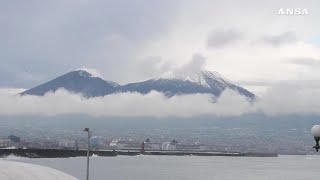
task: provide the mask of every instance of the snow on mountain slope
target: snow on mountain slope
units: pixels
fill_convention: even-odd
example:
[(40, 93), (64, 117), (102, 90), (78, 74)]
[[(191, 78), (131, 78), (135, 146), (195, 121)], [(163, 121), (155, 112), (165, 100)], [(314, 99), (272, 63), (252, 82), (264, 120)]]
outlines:
[(151, 79), (143, 82), (132, 83), (125, 85), (120, 88), (122, 92), (137, 92), (145, 94), (153, 90), (165, 93), (165, 94), (170, 96), (183, 94), (206, 93), (212, 94), (218, 97), (224, 90), (228, 88), (236, 91), (240, 94), (246, 96), (250, 98), (254, 98), (254, 94), (243, 88), (234, 84), (216, 72), (206, 71), (200, 71), (196, 73), (167, 73), (163, 75), (158, 78)]
[(213, 71), (209, 71), (203, 70), (204, 71), (195, 72), (191, 73), (189, 72), (171, 73), (173, 72), (166, 73), (162, 75), (158, 78), (154, 78), (157, 79), (179, 79), (185, 81), (189, 81), (196, 84), (207, 87), (210, 87), (210, 84), (213, 85), (209, 82), (216, 81), (222, 83), (220, 84), (225, 84), (226, 86), (232, 84), (231, 81), (228, 80), (224, 77), (218, 73)]
[(188, 94), (205, 93), (212, 94), (215, 96), (219, 96), (226, 89), (232, 89), (249, 98), (254, 98), (254, 94), (243, 88), (234, 84), (216, 72), (204, 71), (200, 71), (196, 73), (185, 73), (173, 74), (168, 73), (158, 78), (151, 79), (141, 82), (130, 83), (122, 86), (114, 82), (104, 80), (98, 77), (94, 77), (89, 73), (83, 70), (79, 70), (70, 72), (55, 79), (43, 84), (23, 92), (21, 95), (33, 95), (42, 96), (48, 92), (54, 92), (62, 87), (70, 92), (79, 93), (86, 97), (96, 97), (121, 92), (137, 92), (142, 94), (146, 94), (152, 91), (156, 91), (161, 92), (169, 96)]

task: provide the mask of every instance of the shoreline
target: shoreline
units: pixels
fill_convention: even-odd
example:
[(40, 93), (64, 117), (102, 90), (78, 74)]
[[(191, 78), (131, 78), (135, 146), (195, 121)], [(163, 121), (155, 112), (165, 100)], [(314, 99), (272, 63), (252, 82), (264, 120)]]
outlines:
[[(90, 156), (93, 156), (112, 157), (120, 155), (128, 156), (147, 155), (157, 155), (161, 156), (165, 155), (170, 156), (221, 156), (242, 157), (278, 157), (278, 153), (259, 153), (237, 152), (211, 152), (205, 151), (207, 152), (201, 151), (148, 151), (142, 152), (135, 150), (94, 150), (90, 151)], [(0, 149), (0, 158), (4, 158), (10, 155), (13, 155), (21, 157), (34, 158), (58, 158), (79, 157), (83, 157), (87, 155), (87, 150), (75, 150), (53, 149)]]

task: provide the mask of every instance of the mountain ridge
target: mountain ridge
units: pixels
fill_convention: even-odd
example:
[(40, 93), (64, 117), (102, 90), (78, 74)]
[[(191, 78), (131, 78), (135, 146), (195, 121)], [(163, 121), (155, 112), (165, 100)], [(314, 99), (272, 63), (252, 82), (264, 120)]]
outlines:
[(99, 77), (94, 77), (89, 73), (83, 70), (76, 70), (78, 71), (73, 71), (65, 74), (56, 78), (45, 83), (32, 88), (20, 93), (20, 95), (31, 95), (42, 96), (49, 92), (54, 92), (59, 89), (63, 88), (71, 92), (76, 93), (80, 93), (86, 97), (93, 97), (102, 96), (110, 92), (110, 93), (115, 91), (116, 86), (120, 86), (117, 83), (109, 81), (110, 83), (104, 80)]
[(236, 91), (240, 94), (250, 98), (255, 98), (254, 94), (242, 87), (234, 84), (216, 72), (206, 71), (202, 71), (195, 73), (180, 73), (179, 75), (169, 76), (165, 76), (157, 78), (149, 79), (145, 81), (129, 83), (124, 85), (120, 85), (115, 82), (104, 80), (99, 77), (95, 77), (83, 70), (78, 70), (70, 72), (44, 83), (20, 93), (20, 95), (31, 95), (42, 96), (49, 92), (54, 92), (59, 89), (63, 88), (73, 93), (79, 93), (88, 98), (103, 96), (110, 94), (125, 92), (135, 92), (143, 94), (146, 94), (152, 91), (156, 91), (164, 93), (166, 96), (170, 97), (176, 95), (204, 93), (212, 94), (215, 96), (219, 96), (226, 89), (231, 89)]

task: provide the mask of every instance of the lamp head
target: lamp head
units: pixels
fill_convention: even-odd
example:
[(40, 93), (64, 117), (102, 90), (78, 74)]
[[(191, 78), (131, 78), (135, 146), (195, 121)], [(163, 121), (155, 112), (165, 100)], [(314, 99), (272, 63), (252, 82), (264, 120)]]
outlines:
[(311, 134), (316, 138), (320, 138), (320, 125), (316, 125), (312, 127), (311, 130)]
[(316, 125), (312, 127), (311, 130), (311, 134), (313, 135), (316, 142), (316, 145), (312, 147), (315, 148), (317, 152), (318, 152), (318, 151), (320, 148), (319, 142), (320, 138), (320, 125)]

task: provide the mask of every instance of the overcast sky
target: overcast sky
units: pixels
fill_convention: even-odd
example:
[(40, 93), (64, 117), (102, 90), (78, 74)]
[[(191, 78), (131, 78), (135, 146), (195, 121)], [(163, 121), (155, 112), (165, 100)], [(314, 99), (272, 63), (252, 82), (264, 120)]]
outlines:
[[(0, 87), (29, 88), (72, 70), (82, 68), (93, 69), (105, 79), (115, 81), (121, 84), (134, 81), (144, 80), (154, 76), (158, 76), (175, 68), (193, 65), (189, 62), (196, 57), (201, 57), (201, 67), (209, 70), (216, 71), (233, 81), (245, 87), (254, 92), (259, 92), (272, 85), (282, 83), (307, 86), (318, 88), (314, 84), (320, 81), (320, 26), (319, 22), (320, 14), (320, 1), (316, 0), (312, 1), (276, 0), (271, 1), (227, 0), (134, 0), (58, 0), (46, 1), (38, 0), (18, 1), (12, 0), (8, 1), (2, 0), (0, 4)], [(307, 8), (309, 15), (278, 15), (279, 8)]]

